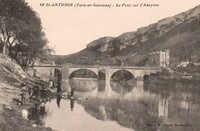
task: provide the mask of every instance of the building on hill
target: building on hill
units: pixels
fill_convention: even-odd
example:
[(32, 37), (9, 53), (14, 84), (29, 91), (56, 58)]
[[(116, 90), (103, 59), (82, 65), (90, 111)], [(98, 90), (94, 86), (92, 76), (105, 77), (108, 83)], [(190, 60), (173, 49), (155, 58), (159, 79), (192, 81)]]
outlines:
[(149, 53), (148, 58), (146, 64), (147, 66), (160, 67), (168, 67), (169, 65), (169, 50), (164, 50), (166, 51), (158, 51)]

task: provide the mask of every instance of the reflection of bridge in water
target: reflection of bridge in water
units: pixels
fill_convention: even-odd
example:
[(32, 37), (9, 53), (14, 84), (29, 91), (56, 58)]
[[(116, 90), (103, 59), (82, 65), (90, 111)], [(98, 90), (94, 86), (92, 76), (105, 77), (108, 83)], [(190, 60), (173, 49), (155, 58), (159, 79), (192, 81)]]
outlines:
[[(140, 67), (122, 66), (98, 66), (80, 65), (72, 65), (68, 66), (62, 66), (62, 70), (61, 68), (62, 74), (62, 89), (67, 90), (68, 90), (71, 88), (69, 82), (70, 75), (74, 72), (81, 69), (83, 70), (83, 69), (91, 71), (96, 74), (97, 78), (98, 78), (100, 70), (101, 72), (105, 72), (105, 91), (103, 95), (107, 97), (110, 97), (114, 95), (118, 95), (112, 89), (110, 84), (111, 78), (114, 73), (122, 70), (127, 71), (133, 75), (137, 80), (137, 85), (138, 89), (139, 87), (143, 88), (143, 78), (148, 75), (153, 74), (161, 70), (160, 68), (144, 67)], [(93, 91), (94, 95), (97, 94), (98, 90), (99, 89), (96, 89)], [(131, 92), (127, 94), (127, 95), (132, 93)]]
[[(37, 65), (39, 66), (34, 66), (34, 72), (36, 71), (37, 72), (40, 74), (40, 78), (42, 78), (46, 80), (51, 76), (52, 78), (52, 75), (55, 69), (60, 70), (61, 70), (62, 74), (62, 82), (61, 87), (62, 85), (62, 90), (70, 90), (70, 88), (71, 88), (69, 83), (70, 75), (76, 71), (81, 70), (88, 70), (96, 74), (97, 78), (99, 78), (99, 72), (104, 72), (105, 74), (105, 90), (103, 96), (109, 97), (110, 96), (116, 95), (118, 94), (114, 92), (111, 87), (110, 81), (113, 74), (119, 71), (126, 71), (132, 74), (137, 81), (137, 88), (143, 88), (143, 80), (145, 76), (150, 76), (148, 75), (153, 74), (160, 71), (161, 70), (160, 68), (148, 67), (143, 67), (125, 66), (100, 66), (82, 65), (54, 65), (56, 66), (46, 65), (47, 66)], [(94, 94), (97, 93), (98, 89), (93, 90)], [(128, 95), (132, 93), (130, 92), (126, 94)], [(33, 73), (33, 74), (37, 74), (38, 73)]]

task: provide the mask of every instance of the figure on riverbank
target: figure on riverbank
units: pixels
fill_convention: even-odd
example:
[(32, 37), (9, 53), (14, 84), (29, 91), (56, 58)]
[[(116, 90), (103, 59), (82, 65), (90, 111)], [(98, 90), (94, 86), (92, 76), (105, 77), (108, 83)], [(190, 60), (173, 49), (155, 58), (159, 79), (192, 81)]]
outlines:
[(31, 88), (32, 87), (28, 86), (28, 91), (29, 97), (31, 94)]
[(30, 114), (29, 112), (29, 118), (30, 120), (34, 120), (39, 121), (39, 109), (38, 108), (39, 104), (37, 102), (34, 106), (29, 109)]
[(73, 97), (75, 92), (75, 88), (76, 87), (72, 86), (70, 94), (70, 97)]
[(21, 95), (21, 103), (22, 105), (27, 104), (29, 96), (28, 92), (28, 88), (27, 88), (26, 84), (22, 83), (21, 86), (22, 87), (21, 90), (22, 94)]
[(31, 96), (29, 97), (31, 100), (34, 95), (36, 99), (38, 99), (39, 91), (39, 86), (34, 86), (33, 88), (33, 92)]
[(45, 101), (47, 98), (47, 90), (44, 88), (40, 90), (40, 94), (42, 101)]
[(53, 88), (54, 86), (54, 84), (52, 80), (49, 80), (49, 88)]
[(58, 93), (62, 91), (61, 88), (61, 83), (58, 83), (57, 87), (57, 91)]
[(40, 109), (39, 114), (40, 112), (41, 117), (45, 117), (44, 116), (46, 113), (45, 103), (44, 102), (40, 104)]
[(72, 112), (74, 107), (74, 102), (75, 100), (76, 99), (72, 98), (70, 100), (70, 106)]
[(62, 91), (61, 88), (62, 77), (61, 76), (61, 72), (58, 72), (57, 75), (57, 92), (61, 92)]

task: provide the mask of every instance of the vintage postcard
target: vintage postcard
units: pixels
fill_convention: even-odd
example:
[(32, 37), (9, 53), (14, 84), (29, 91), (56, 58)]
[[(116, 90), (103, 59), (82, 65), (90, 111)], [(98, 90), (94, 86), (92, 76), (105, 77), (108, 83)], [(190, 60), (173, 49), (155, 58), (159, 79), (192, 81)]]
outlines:
[(171, 1), (165, 0), (65, 0), (0, 0), (0, 120), (0, 131), (120, 131), (200, 131), (200, 0), (186, 0), (184, 1), (176, 0)]

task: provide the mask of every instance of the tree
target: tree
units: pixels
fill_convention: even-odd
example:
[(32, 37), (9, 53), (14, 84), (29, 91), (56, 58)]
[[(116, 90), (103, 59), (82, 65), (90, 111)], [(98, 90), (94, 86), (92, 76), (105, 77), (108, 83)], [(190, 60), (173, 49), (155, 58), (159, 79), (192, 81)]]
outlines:
[(0, 0), (0, 42), (1, 40), (4, 46), (3, 50), (3, 54), (6, 54), (6, 50), (8, 50), (8, 55), (12, 58), (16, 60), (19, 64), (25, 68), (26, 67), (37, 57), (39, 57), (45, 54), (47, 55), (49, 54), (44, 53), (43, 47), (47, 46), (48, 41), (42, 29), (41, 21), (37, 13), (33, 11), (31, 7), (23, 0)]

